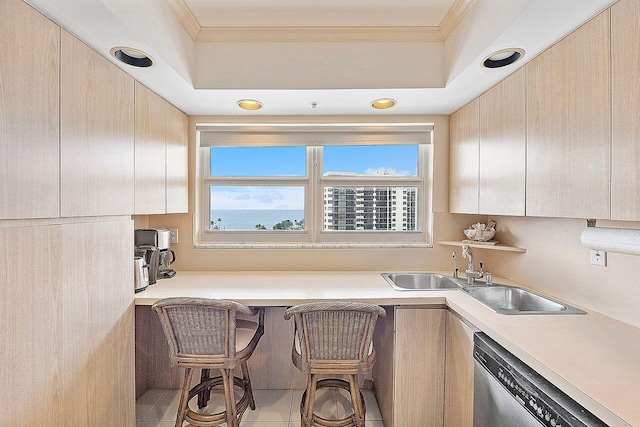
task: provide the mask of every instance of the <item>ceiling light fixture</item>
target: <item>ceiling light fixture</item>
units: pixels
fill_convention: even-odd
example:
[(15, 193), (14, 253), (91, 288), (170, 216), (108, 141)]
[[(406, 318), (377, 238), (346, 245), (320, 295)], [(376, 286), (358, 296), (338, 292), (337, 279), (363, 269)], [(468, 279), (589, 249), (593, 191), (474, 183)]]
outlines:
[(248, 99), (242, 99), (237, 102), (237, 105), (241, 108), (247, 110), (258, 110), (262, 108), (263, 104), (260, 102), (256, 100)]
[(521, 59), (525, 55), (525, 51), (521, 49), (517, 48), (511, 48), (507, 49), (503, 49), (495, 52), (485, 58), (482, 65), (486, 68), (498, 68), (506, 66), (512, 64)]
[(381, 98), (376, 100), (371, 103), (371, 106), (376, 109), (387, 109), (392, 107), (396, 105), (396, 101), (394, 99), (388, 98)]
[(115, 47), (110, 50), (111, 55), (115, 58), (122, 62), (135, 67), (139, 67), (143, 68), (150, 67), (154, 65), (153, 61), (148, 54), (138, 49), (127, 47), (119, 46), (121, 47)]

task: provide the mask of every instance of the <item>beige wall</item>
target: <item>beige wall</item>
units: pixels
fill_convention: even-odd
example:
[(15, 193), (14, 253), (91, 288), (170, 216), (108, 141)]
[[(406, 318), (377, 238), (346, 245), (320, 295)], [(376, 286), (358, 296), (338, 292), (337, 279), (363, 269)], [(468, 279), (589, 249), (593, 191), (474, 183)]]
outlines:
[[(607, 267), (592, 266), (590, 262), (590, 250), (581, 245), (580, 240), (581, 231), (586, 227), (586, 220), (578, 219), (571, 219), (520, 217), (494, 217), (498, 224), (497, 237), (501, 242), (528, 249), (526, 253), (522, 254), (487, 251), (486, 267), (497, 274), (536, 290), (596, 311), (630, 324), (640, 327), (640, 260), (638, 256), (611, 253), (607, 253)], [(640, 228), (640, 223), (598, 220), (597, 226), (608, 227)]]

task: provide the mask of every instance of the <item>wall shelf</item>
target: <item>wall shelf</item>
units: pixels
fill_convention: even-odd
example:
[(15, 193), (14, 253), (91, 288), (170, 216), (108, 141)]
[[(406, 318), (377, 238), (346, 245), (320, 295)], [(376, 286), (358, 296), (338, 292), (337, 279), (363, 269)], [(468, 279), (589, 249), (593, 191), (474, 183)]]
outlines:
[(506, 251), (520, 253), (525, 253), (527, 249), (517, 247), (504, 245), (500, 244), (492, 245), (480, 244), (482, 243), (474, 244), (468, 244), (461, 241), (438, 241), (437, 243), (441, 245), (462, 247), (463, 245), (467, 245), (472, 248), (492, 250)]

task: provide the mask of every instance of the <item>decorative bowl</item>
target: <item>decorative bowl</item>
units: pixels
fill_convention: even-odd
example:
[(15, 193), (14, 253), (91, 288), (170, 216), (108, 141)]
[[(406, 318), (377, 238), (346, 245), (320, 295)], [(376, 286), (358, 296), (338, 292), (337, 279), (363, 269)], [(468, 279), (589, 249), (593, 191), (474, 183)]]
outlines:
[(476, 241), (485, 242), (491, 240), (495, 236), (496, 230), (493, 228), (486, 228), (482, 229), (474, 228), (464, 229), (464, 233), (469, 240)]

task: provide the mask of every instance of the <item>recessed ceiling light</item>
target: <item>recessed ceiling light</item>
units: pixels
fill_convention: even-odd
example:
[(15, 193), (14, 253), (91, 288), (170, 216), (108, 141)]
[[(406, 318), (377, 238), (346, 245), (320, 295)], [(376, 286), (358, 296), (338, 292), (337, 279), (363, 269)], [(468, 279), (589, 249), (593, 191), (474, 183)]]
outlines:
[(387, 109), (392, 107), (396, 105), (396, 101), (394, 99), (388, 98), (383, 98), (375, 100), (371, 104), (371, 106), (376, 109)]
[(120, 61), (129, 65), (136, 67), (140, 67), (144, 68), (153, 66), (154, 62), (149, 56), (149, 55), (142, 51), (134, 48), (128, 47), (121, 47), (115, 47), (110, 50), (111, 55)]
[(487, 68), (498, 68), (506, 66), (514, 63), (524, 57), (525, 52), (521, 49), (517, 48), (509, 48), (500, 50), (490, 55), (484, 60), (482, 65)]
[(256, 100), (248, 99), (244, 99), (239, 101), (238, 100), (237, 105), (241, 108), (247, 110), (257, 110), (262, 108), (263, 104), (260, 102)]

